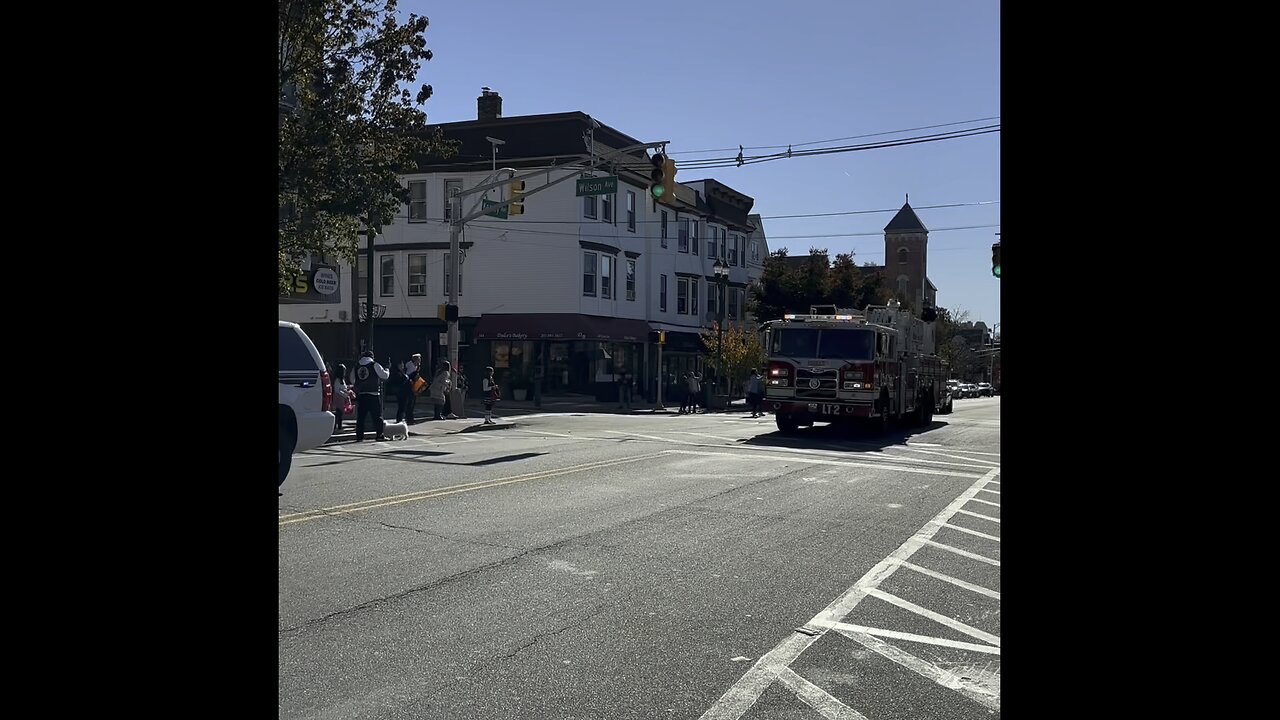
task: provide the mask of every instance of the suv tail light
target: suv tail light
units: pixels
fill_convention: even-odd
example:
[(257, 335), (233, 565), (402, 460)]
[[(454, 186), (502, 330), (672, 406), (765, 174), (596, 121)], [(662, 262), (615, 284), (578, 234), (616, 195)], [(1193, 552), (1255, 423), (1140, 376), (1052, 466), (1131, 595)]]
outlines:
[(332, 409), (333, 395), (333, 388), (330, 376), (327, 370), (322, 370), (321, 374), (322, 396), (322, 404), (321, 411), (328, 411)]

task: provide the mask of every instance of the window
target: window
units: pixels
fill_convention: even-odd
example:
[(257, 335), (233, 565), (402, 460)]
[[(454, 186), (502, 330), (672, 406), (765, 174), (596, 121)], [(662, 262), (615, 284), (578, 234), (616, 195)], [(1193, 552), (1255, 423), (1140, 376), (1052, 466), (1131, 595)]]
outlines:
[(746, 255), (746, 237), (739, 235), (739, 264), (745, 268), (747, 264)]
[(445, 180), (444, 195), (444, 219), (446, 222), (451, 221), (452, 204), (451, 199), (452, 193), (455, 188), (460, 192), (462, 188), (462, 180), (457, 179)]
[(395, 255), (381, 255), (381, 265), (380, 280), (381, 278), (380, 297), (394, 296), (395, 282), (394, 261)]
[(409, 181), (410, 200), (409, 203), (409, 214), (408, 218), (410, 222), (421, 222), (427, 220), (427, 183), (425, 180)]
[(613, 196), (609, 195), (600, 195), (601, 201), (602, 211), (600, 219), (605, 222), (614, 223), (613, 210)]
[(899, 247), (897, 251), (897, 256), (899, 264), (904, 264), (908, 262), (909, 250), (905, 247)]
[(607, 255), (601, 255), (600, 260), (600, 279), (601, 297), (605, 299), (613, 299), (613, 288), (612, 279), (614, 274), (613, 270), (616, 260), (613, 256)]
[(678, 252), (685, 253), (689, 252), (690, 248), (689, 243), (689, 238), (690, 234), (689, 227), (691, 223), (690, 219), (686, 218), (683, 222), (679, 223), (678, 238)]
[(700, 281), (696, 279), (691, 279), (689, 283), (690, 285), (690, 302), (689, 307), (691, 315), (696, 316), (698, 315), (698, 296), (699, 294), (698, 289)]
[(738, 266), (738, 235), (733, 233), (730, 237), (729, 251), (727, 256), (728, 262), (731, 266)]
[(626, 299), (633, 302), (636, 298), (636, 261), (633, 259), (626, 259)]
[(426, 254), (410, 254), (408, 257), (409, 271), (408, 288), (408, 295), (413, 296), (426, 296), (427, 258)]
[(667, 312), (667, 275), (663, 274), (660, 277), (660, 306), (659, 308), (661, 312)]
[(593, 252), (584, 252), (583, 257), (583, 296), (596, 296), (596, 268), (597, 254)]
[(592, 219), (597, 219), (597, 200), (596, 196), (584, 196), (584, 217)]
[(661, 247), (666, 248), (668, 247), (667, 239), (668, 239), (668, 212), (662, 209), (660, 216), (660, 227)]
[(739, 290), (735, 288), (727, 288), (727, 318), (733, 320), (738, 318), (738, 307), (739, 309), (738, 296)]
[(750, 242), (751, 256), (752, 261), (758, 262), (760, 258), (759, 253), (759, 243), (755, 241)]
[[(444, 277), (443, 287), (445, 296), (450, 295), (451, 285), (451, 279), (450, 274), (452, 267), (450, 254), (445, 252), (443, 257)], [(459, 280), (457, 294), (460, 296), (463, 292), (463, 269), (460, 265), (458, 272), (458, 276)]]
[(904, 275), (900, 275), (897, 279), (897, 287), (898, 291), (902, 293), (906, 293), (909, 281), (908, 276)]
[(708, 226), (707, 255), (707, 259), (715, 259), (717, 256), (716, 251), (715, 228)]
[(634, 191), (627, 191), (626, 195), (627, 199), (627, 224), (629, 232), (635, 232), (636, 228), (636, 218), (635, 195)]
[(707, 293), (707, 308), (708, 312), (713, 314), (717, 312), (719, 298), (718, 287), (713, 281), (707, 281), (708, 288)]
[(677, 308), (676, 312), (679, 314), (688, 314), (688, 292), (689, 280), (686, 278), (677, 278)]
[(696, 255), (698, 250), (698, 242), (700, 221), (696, 218), (691, 220), (690, 227), (690, 234), (692, 241), (689, 249), (684, 250)]
[(719, 238), (719, 256), (723, 261), (726, 257), (727, 233), (727, 228), (718, 228)]

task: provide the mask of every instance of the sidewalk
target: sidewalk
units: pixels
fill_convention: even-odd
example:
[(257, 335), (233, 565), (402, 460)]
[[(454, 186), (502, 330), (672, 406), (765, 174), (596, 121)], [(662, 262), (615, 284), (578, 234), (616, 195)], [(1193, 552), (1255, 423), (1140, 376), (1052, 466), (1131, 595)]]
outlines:
[[(679, 404), (664, 403), (664, 409), (655, 410), (653, 403), (633, 402), (630, 410), (620, 408), (614, 402), (599, 402), (580, 396), (543, 397), (540, 409), (531, 400), (519, 401), (503, 399), (493, 409), (493, 418), (498, 425), (482, 426), (484, 430), (496, 430), (514, 427), (514, 420), (524, 416), (539, 414), (561, 414), (600, 413), (626, 415), (678, 414)], [(409, 436), (433, 436), (481, 430), (484, 414), (482, 402), (478, 399), (468, 398), (465, 411), (458, 419), (429, 420), (433, 411), (430, 401), (425, 402), (420, 398), (415, 407), (416, 423), (409, 426)], [(355, 439), (356, 413), (351, 413), (343, 417), (343, 429), (329, 438), (328, 443), (351, 441)], [(700, 409), (700, 413), (748, 412), (745, 400), (731, 401), (727, 410), (710, 410)], [(395, 421), (397, 405), (395, 398), (386, 398), (383, 407), (384, 420)], [(371, 439), (377, 433), (366, 427), (365, 440)]]

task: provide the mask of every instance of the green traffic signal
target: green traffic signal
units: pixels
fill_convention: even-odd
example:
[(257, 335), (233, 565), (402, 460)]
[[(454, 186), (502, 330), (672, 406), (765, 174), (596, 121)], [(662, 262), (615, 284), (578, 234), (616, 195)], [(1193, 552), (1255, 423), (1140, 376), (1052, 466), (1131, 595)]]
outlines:
[(992, 272), (993, 276), (999, 278), (1001, 275), (1001, 244), (998, 242), (991, 246), (992, 254)]
[(650, 194), (656, 199), (661, 198), (665, 191), (664, 187), (660, 184), (655, 184), (650, 187)]
[(993, 276), (999, 278), (1001, 275), (1001, 269), (999, 265), (994, 265), (992, 272)]

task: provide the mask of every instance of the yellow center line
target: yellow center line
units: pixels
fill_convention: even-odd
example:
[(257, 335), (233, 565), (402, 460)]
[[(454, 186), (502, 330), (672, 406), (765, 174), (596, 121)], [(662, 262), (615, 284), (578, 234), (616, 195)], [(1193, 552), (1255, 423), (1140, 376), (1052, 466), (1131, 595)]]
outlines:
[(532, 480), (547, 478), (630, 463), (653, 458), (657, 455), (665, 455), (668, 451), (662, 451), (656, 454), (648, 454), (613, 460), (601, 461), (563, 468), (553, 469), (503, 478), (466, 483), (439, 488), (339, 505), (321, 509), (283, 515), (279, 517), (279, 526), (308, 521), (333, 515), (342, 514), (465, 492)]

